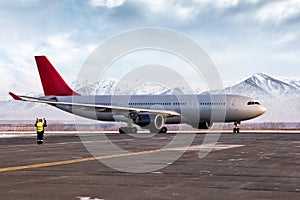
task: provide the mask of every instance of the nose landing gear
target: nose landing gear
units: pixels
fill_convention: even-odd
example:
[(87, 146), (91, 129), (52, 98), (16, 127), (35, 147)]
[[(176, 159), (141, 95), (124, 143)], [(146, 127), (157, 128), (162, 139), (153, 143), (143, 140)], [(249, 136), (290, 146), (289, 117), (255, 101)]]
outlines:
[(234, 133), (240, 133), (240, 128), (239, 127), (241, 123), (240, 121), (238, 121), (234, 122), (233, 134)]

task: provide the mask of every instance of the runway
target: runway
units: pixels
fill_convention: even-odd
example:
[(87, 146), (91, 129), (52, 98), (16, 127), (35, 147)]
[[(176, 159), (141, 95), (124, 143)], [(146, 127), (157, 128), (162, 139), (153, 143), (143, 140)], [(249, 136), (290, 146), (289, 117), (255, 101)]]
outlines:
[[(0, 138), (0, 157), (1, 161), (0, 168), (0, 199), (149, 199), (255, 199), (299, 199), (300, 193), (300, 131), (287, 133), (283, 132), (253, 132), (238, 134), (222, 134), (214, 146), (211, 152), (203, 158), (199, 159), (199, 148), (207, 148), (202, 145), (205, 134), (181, 133), (188, 137), (196, 136), (192, 144), (188, 146), (166, 147), (164, 146), (175, 138), (177, 134), (158, 134), (152, 137), (144, 138), (127, 135), (112, 133), (105, 134), (109, 141), (122, 149), (126, 149), (128, 153), (121, 153), (109, 152), (103, 155), (93, 156), (87, 151), (85, 144), (97, 144), (105, 147), (108, 143), (100, 137), (93, 141), (95, 133), (80, 133), (86, 136), (83, 142), (77, 134), (53, 133), (46, 135), (44, 145), (36, 145), (34, 135), (7, 137)], [(101, 162), (120, 159), (131, 161), (139, 160), (148, 156), (150, 158), (160, 153), (167, 154), (187, 150), (181, 157), (164, 168), (149, 172), (137, 173), (129, 173), (116, 170), (105, 165)], [(159, 160), (155, 164), (159, 165), (164, 160)]]

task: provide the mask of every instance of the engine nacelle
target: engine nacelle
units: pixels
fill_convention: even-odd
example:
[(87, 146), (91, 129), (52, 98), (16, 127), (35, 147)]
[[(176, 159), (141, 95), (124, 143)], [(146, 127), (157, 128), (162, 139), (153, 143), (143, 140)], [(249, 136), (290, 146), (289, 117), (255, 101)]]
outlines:
[(149, 129), (155, 129), (160, 130), (164, 125), (165, 121), (164, 117), (160, 114), (155, 114), (149, 113), (151, 114), (138, 114), (137, 118), (135, 119), (134, 123), (142, 127), (142, 128)]

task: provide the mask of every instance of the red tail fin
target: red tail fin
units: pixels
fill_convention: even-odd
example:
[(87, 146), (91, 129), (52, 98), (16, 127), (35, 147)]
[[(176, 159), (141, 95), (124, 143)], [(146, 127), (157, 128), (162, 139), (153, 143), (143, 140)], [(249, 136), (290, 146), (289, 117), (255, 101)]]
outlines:
[(39, 71), (40, 77), (42, 83), (45, 96), (65, 96), (80, 95), (72, 90), (66, 83), (53, 66), (49, 61), (46, 56), (35, 56), (36, 63)]

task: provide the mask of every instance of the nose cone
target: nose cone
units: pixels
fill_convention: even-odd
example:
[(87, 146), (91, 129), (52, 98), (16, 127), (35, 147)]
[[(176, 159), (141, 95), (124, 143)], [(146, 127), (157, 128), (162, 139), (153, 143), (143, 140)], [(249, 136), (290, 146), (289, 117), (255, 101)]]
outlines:
[(260, 106), (259, 108), (258, 115), (259, 116), (265, 113), (267, 110), (264, 106)]

